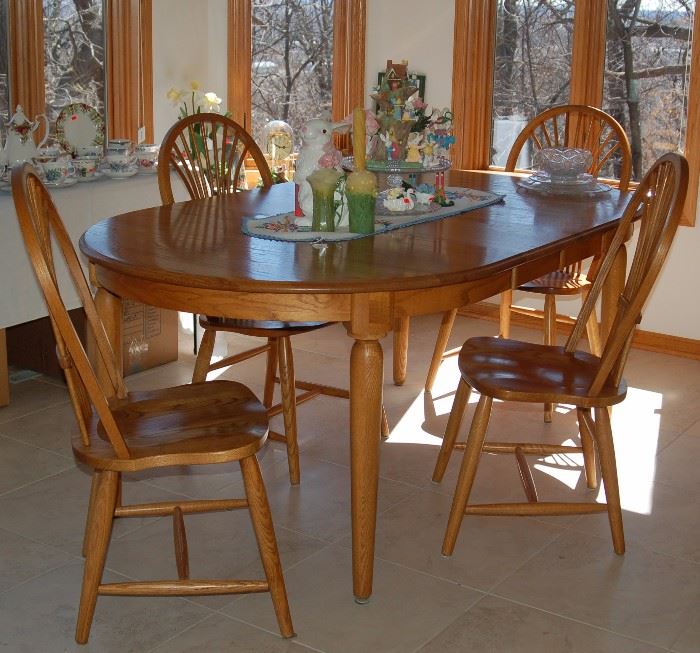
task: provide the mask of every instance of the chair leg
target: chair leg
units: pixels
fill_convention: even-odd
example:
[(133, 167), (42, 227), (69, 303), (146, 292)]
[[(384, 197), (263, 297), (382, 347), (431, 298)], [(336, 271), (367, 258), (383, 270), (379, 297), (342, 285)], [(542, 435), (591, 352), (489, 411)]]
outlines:
[(394, 327), (393, 342), (393, 379), (396, 386), (402, 386), (405, 381), (407, 370), (408, 343), (409, 339), (410, 323), (410, 318), (405, 316), (396, 319)]
[(616, 553), (622, 555), (625, 551), (625, 545), (616, 461), (609, 413), (607, 407), (595, 408), (595, 425), (596, 437), (600, 459), (601, 472), (605, 490), (608, 513), (614, 549)]
[(202, 338), (196, 360), (192, 378), (192, 383), (202, 382), (206, 381), (206, 377), (210, 366), (214, 348), (216, 336), (216, 331), (213, 329), (205, 329)]
[(256, 537), (261, 558), (268, 584), (281, 635), (287, 639), (295, 635), (293, 628), (274, 529), (266, 493), (264, 485), (257, 460), (255, 455), (239, 460), (243, 478), (252, 522)]
[(453, 309), (443, 314), (441, 324), (439, 328), (435, 346), (425, 384), (425, 390), (430, 393), (444, 355), (457, 313), (457, 309)]
[[(556, 304), (554, 295), (545, 294), (544, 315), (544, 345), (556, 345)], [(552, 420), (553, 404), (549, 403), (544, 403), (544, 421), (549, 424)]]
[(286, 336), (279, 339), (278, 346), (278, 355), (284, 423), (290, 481), (292, 485), (298, 485), (300, 481), (300, 470), (297, 434), (296, 400), (294, 370), (292, 349), (290, 338)]
[(513, 291), (510, 289), (501, 293), (500, 297), (499, 318), (499, 337), (506, 339), (510, 337), (511, 308), (513, 297)]
[(577, 408), (578, 424), (583, 453), (585, 474), (586, 474), (587, 486), (590, 489), (594, 489), (598, 486), (594, 434), (594, 425), (589, 408)]
[(101, 582), (107, 551), (112, 529), (112, 524), (119, 484), (119, 477), (116, 472), (108, 471), (96, 472), (94, 481), (95, 487), (88, 518), (90, 529), (87, 540), (82, 588), (75, 637), (78, 643), (83, 644), (87, 642), (89, 635), (97, 598), (99, 586)]
[(269, 349), (267, 353), (266, 373), (263, 400), (263, 405), (269, 409), (272, 405), (275, 383), (276, 374), (278, 366), (278, 338), (269, 337), (268, 340)]
[(451, 556), (453, 551), (474, 481), (489, 421), (493, 399), (487, 396), (482, 395), (477, 405), (474, 417), (471, 426), (452, 504), (442, 548), (442, 555)]
[(381, 438), (385, 440), (390, 436), (390, 430), (388, 420), (385, 408), (382, 403), (381, 422)]
[(432, 477), (433, 482), (437, 483), (441, 482), (443, 477), (456, 441), (463, 417), (471, 391), (471, 387), (461, 378), (460, 378), (445, 432)]

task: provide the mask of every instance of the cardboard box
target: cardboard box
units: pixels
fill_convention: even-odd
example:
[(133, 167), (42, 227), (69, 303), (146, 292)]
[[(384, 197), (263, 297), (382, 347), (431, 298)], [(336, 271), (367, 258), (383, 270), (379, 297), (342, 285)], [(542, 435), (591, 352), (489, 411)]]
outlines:
[(178, 317), (177, 312), (148, 306), (131, 300), (124, 300), (122, 316), (122, 362), (125, 376), (160, 365), (177, 360), (178, 356)]
[[(122, 361), (125, 376), (176, 360), (178, 356), (178, 312), (151, 307), (126, 299), (123, 303), (122, 332)], [(54, 337), (48, 317), (11, 327), (6, 330), (9, 365), (22, 369), (30, 369), (62, 380), (63, 375), (56, 358)], [(85, 347), (86, 321), (84, 310), (80, 308), (68, 312)]]

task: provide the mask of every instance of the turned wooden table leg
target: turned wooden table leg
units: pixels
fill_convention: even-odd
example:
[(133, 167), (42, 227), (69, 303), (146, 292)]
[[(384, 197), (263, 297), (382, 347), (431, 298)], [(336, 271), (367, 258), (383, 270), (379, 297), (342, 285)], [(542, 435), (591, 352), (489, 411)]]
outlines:
[(368, 601), (372, 591), (379, 466), (379, 453), (383, 374), (383, 352), (380, 344), (377, 340), (365, 341), (356, 340), (351, 353), (350, 400), (352, 534), (353, 590), (356, 601), (362, 603)]
[(400, 386), (405, 382), (407, 371), (408, 344), (410, 325), (410, 318), (407, 316), (396, 318), (394, 326), (393, 347), (393, 380), (395, 385)]
[[(116, 368), (123, 377), (122, 364), (122, 299), (102, 288), (98, 288), (95, 298), (96, 309), (104, 325), (107, 336), (112, 346), (115, 356)], [(88, 330), (88, 352), (94, 367), (97, 371), (97, 378), (108, 397), (115, 394), (105, 368), (96, 352), (96, 348)]]

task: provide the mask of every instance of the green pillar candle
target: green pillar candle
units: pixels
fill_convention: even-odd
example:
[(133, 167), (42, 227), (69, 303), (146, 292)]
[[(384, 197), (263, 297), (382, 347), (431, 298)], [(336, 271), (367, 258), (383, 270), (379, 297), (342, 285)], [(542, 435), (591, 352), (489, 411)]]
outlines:
[(336, 187), (342, 173), (334, 169), (317, 169), (306, 178), (311, 187), (313, 196), (313, 208), (312, 231), (335, 231), (335, 207), (334, 198)]
[(348, 202), (349, 218), (349, 228), (351, 232), (364, 234), (373, 233), (375, 225), (374, 221), (377, 186), (376, 176), (371, 172), (364, 170), (352, 172), (348, 177), (346, 188), (346, 194)]

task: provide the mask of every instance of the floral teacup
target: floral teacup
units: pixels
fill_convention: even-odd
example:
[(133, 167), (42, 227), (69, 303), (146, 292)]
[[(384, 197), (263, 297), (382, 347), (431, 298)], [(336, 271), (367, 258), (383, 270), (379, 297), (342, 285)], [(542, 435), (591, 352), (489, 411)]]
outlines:
[(41, 164), (42, 169), (43, 169), (46, 182), (52, 184), (57, 184), (61, 183), (69, 177), (72, 172), (72, 166), (69, 160), (65, 158), (61, 158), (51, 161), (46, 161)]
[(89, 179), (95, 176), (98, 163), (96, 158), (92, 157), (79, 157), (73, 160), (73, 165), (75, 169), (76, 175), (79, 179)]

